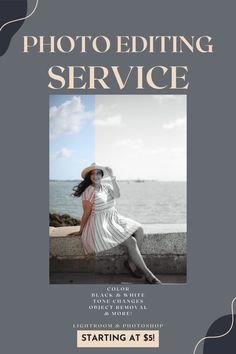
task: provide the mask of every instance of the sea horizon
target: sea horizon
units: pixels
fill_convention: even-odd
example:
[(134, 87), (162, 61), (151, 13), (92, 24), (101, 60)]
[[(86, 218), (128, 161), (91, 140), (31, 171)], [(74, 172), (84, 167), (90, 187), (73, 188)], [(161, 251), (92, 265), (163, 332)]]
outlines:
[[(138, 180), (122, 180), (118, 181), (121, 193), (121, 197), (116, 200), (116, 205), (119, 212), (125, 216), (143, 223), (185, 224), (186, 220), (187, 186), (186, 181), (167, 181), (145, 180), (136, 179)], [(81, 198), (73, 198), (73, 187), (80, 183), (80, 180), (50, 180), (50, 207), (49, 209), (51, 213), (67, 213), (76, 218), (81, 217), (82, 213), (82, 203)], [(112, 183), (108, 180), (104, 180), (104, 183)]]

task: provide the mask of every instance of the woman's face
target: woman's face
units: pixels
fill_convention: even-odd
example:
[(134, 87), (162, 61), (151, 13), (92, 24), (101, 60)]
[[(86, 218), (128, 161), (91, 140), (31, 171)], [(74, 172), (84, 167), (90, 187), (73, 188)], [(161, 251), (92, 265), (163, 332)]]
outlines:
[(90, 178), (93, 184), (100, 184), (102, 179), (102, 177), (103, 175), (101, 170), (93, 170), (91, 173)]

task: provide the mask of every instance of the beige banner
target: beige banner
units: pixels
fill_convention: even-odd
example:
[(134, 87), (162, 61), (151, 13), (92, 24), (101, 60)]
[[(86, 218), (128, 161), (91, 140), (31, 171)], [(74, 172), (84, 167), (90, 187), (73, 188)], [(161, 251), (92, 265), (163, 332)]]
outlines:
[(152, 331), (150, 330), (123, 330), (113, 330), (103, 331), (93, 330), (89, 331), (85, 330), (77, 330), (77, 348), (95, 348), (101, 347), (106, 348), (117, 347), (123, 347), (127, 348), (130, 347), (155, 348), (159, 347), (159, 330)]

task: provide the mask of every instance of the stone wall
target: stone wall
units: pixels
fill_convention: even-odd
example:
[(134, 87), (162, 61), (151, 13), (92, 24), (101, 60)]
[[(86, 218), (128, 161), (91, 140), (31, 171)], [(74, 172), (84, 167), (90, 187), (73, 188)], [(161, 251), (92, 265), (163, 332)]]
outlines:
[[(50, 228), (50, 272), (94, 272), (102, 274), (106, 274), (111, 273), (115, 274), (128, 273), (123, 264), (127, 256), (126, 248), (123, 246), (118, 246), (94, 256), (86, 256), (83, 250), (81, 238), (77, 236), (67, 236), (71, 232), (77, 231), (80, 227), (66, 227)], [(186, 225), (169, 225), (143, 224), (145, 234), (143, 243), (141, 248), (141, 252), (147, 265), (154, 273), (165, 274), (186, 274)]]

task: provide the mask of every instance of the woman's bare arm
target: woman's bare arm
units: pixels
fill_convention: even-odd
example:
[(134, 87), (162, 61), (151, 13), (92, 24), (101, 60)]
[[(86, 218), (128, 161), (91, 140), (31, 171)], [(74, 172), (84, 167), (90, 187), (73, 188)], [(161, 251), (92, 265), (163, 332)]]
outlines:
[(111, 191), (113, 198), (119, 198), (120, 196), (120, 189), (117, 183), (116, 178), (113, 174), (113, 172), (111, 168), (107, 167), (106, 168), (108, 173), (111, 179), (113, 190), (111, 190)]
[(111, 177), (111, 179), (113, 190), (110, 192), (113, 194), (113, 198), (119, 198), (120, 196), (120, 189), (118, 185), (115, 177), (113, 177), (115, 176)]
[(85, 226), (90, 215), (92, 210), (92, 203), (86, 200), (83, 200), (82, 204), (83, 206), (83, 214), (81, 220), (80, 226), (80, 230), (78, 232), (74, 232), (69, 234), (71, 236), (78, 236), (82, 235), (82, 233), (84, 226)]
[(88, 202), (90, 201), (85, 200), (82, 202), (83, 206), (83, 211), (84, 209), (83, 215), (81, 221), (80, 227), (80, 231), (82, 232), (85, 225), (86, 224), (89, 217), (91, 213), (92, 209), (92, 203)]

